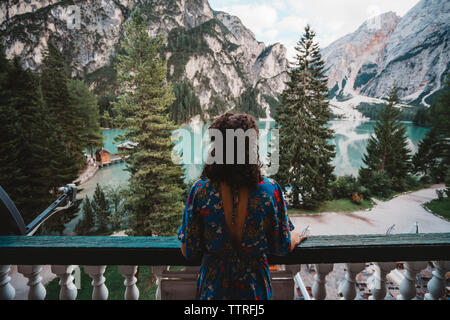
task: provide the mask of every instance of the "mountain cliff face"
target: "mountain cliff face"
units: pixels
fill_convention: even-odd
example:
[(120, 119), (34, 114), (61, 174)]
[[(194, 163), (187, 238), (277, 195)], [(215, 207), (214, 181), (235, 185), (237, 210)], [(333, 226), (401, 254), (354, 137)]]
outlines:
[(284, 88), (284, 83), (287, 79), (286, 49), (280, 44), (268, 46), (255, 40), (253, 33), (244, 26), (238, 18), (222, 12), (213, 12), (207, 0), (87, 0), (83, 1), (69, 0), (11, 0), (0, 2), (0, 35), (8, 57), (18, 56), (22, 57), (24, 66), (37, 70), (42, 62), (43, 54), (49, 40), (59, 47), (72, 71), (72, 76), (85, 78), (100, 96), (114, 90), (115, 72), (113, 66), (115, 53), (119, 51), (123, 25), (131, 11), (138, 7), (148, 20), (148, 31), (151, 36), (163, 35), (166, 45), (162, 52), (168, 61), (168, 79), (176, 83), (188, 83), (189, 88), (198, 99), (203, 110), (212, 115), (233, 108), (240, 111), (249, 111), (262, 117), (268, 116), (270, 107), (277, 103), (277, 98)]
[(355, 32), (336, 41), (322, 51), (328, 68), (329, 84), (332, 95), (342, 100), (351, 96), (360, 95), (378, 98), (386, 98), (394, 82), (399, 88), (399, 95), (404, 102), (427, 105), (430, 96), (442, 87), (445, 76), (450, 70), (450, 2), (439, 0), (422, 0), (404, 16), (400, 18), (393, 13), (387, 13), (366, 22)]
[(346, 96), (358, 93), (377, 72), (378, 68), (382, 61), (386, 42), (396, 27), (400, 19), (394, 12), (389, 12), (364, 23), (357, 31), (342, 38), (336, 41), (322, 51), (323, 57), (326, 62), (326, 68), (330, 68), (327, 73), (332, 90), (332, 92), (339, 96)]
[[(268, 46), (256, 40), (254, 34), (236, 17), (223, 12), (216, 12), (212, 10), (207, 0), (9, 0), (0, 2), (0, 38), (8, 57), (20, 56), (25, 67), (39, 69), (48, 41), (52, 41), (59, 47), (72, 71), (72, 76), (84, 78), (100, 97), (113, 96), (117, 86), (114, 68), (115, 55), (120, 49), (123, 25), (132, 10), (138, 7), (147, 18), (149, 35), (163, 35), (166, 47), (161, 52), (168, 61), (168, 79), (184, 88), (178, 92), (187, 94), (200, 104), (201, 111), (207, 117), (230, 109), (251, 113), (263, 118), (270, 115), (270, 109), (276, 105), (288, 79), (286, 49), (279, 43)], [(450, 2), (439, 0), (422, 0), (402, 18), (391, 12), (383, 14), (366, 22), (356, 31), (336, 41), (322, 51), (326, 65), (333, 110), (338, 114), (345, 114), (361, 102), (386, 97), (394, 81), (400, 89), (400, 96), (404, 102), (427, 105), (430, 99), (442, 86), (446, 73), (450, 72)]]

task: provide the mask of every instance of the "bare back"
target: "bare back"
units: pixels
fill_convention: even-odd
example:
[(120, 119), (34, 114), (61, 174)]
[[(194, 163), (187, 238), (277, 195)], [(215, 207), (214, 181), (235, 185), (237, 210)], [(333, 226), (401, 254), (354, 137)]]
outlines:
[(220, 194), (222, 199), (224, 215), (225, 215), (226, 227), (229, 234), (236, 249), (241, 247), (242, 238), (244, 231), (248, 207), (249, 192), (248, 188), (240, 188), (239, 192), (238, 203), (235, 214), (234, 209), (232, 191), (230, 187), (224, 183), (220, 183)]

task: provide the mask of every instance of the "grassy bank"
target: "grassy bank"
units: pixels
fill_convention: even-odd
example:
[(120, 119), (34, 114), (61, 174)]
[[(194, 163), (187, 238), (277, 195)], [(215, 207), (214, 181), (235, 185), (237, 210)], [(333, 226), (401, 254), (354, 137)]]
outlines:
[(288, 210), (289, 215), (293, 216), (297, 215), (312, 214), (317, 214), (327, 212), (345, 212), (347, 213), (364, 210), (372, 208), (374, 204), (372, 200), (363, 200), (361, 204), (354, 204), (351, 200), (347, 199), (341, 199), (337, 200), (326, 201), (315, 210), (306, 210), (290, 208)]
[(424, 205), (426, 208), (435, 214), (442, 217), (447, 220), (450, 221), (450, 198), (445, 198), (441, 200), (437, 199), (432, 201), (425, 204)]

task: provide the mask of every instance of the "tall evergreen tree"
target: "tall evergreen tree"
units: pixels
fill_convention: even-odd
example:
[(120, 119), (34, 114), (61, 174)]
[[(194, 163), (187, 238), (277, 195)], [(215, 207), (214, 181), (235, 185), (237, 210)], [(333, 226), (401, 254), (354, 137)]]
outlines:
[(450, 138), (450, 86), (450, 72), (446, 77), (443, 88), (437, 96), (430, 107), (429, 112), (429, 119), (431, 126), (441, 137), (446, 138)]
[(127, 129), (126, 134), (120, 139), (136, 142), (137, 146), (124, 154), (127, 158), (128, 168), (131, 174), (130, 180), (130, 193), (126, 203), (126, 209), (130, 213), (129, 224), (131, 235), (174, 235), (183, 210), (183, 192), (182, 167), (174, 164), (171, 159), (172, 146), (171, 132), (177, 128), (171, 120), (168, 108), (174, 100), (173, 88), (166, 80), (167, 69), (166, 62), (157, 54), (163, 43), (162, 37), (154, 38), (149, 38), (145, 21), (139, 10), (135, 10), (126, 24), (124, 30), (124, 40), (122, 44), (125, 53), (119, 56), (117, 68), (121, 94), (116, 105), (121, 114), (123, 128)]
[(433, 129), (427, 133), (424, 139), (419, 144), (418, 152), (412, 158), (413, 169), (414, 173), (418, 173), (432, 178), (436, 182), (440, 182), (445, 181), (449, 166), (448, 159), (446, 165), (445, 156), (446, 146), (448, 149), (448, 143)]
[(0, 45), (0, 138), (0, 150), (5, 150), (5, 152), (0, 152), (0, 184), (8, 193), (11, 198), (15, 201), (20, 197), (20, 185), (16, 183), (16, 178), (21, 176), (19, 164), (19, 151), (17, 147), (20, 143), (20, 127), (17, 122), (19, 116), (19, 112), (12, 104), (13, 89), (11, 85), (11, 81), (14, 77), (13, 72), (13, 67), (10, 61), (7, 60), (2, 47)]
[(52, 119), (51, 123), (53, 135), (50, 137), (49, 152), (52, 156), (51, 169), (55, 173), (52, 177), (52, 184), (57, 187), (62, 186), (75, 180), (84, 163), (83, 148), (80, 129), (81, 127), (79, 115), (71, 100), (68, 89), (68, 76), (62, 55), (52, 43), (50, 43), (45, 53), (41, 73), (41, 82), (43, 95), (50, 115)]
[(418, 153), (414, 155), (413, 160), (414, 172), (423, 174), (431, 177), (436, 182), (443, 182), (450, 177), (449, 171), (450, 167), (450, 79), (450, 75), (448, 75), (444, 88), (433, 102), (428, 112), (428, 119), (430, 123), (431, 129), (426, 135), (419, 145)]
[(333, 131), (325, 126), (331, 118), (331, 112), (329, 108), (327, 81), (324, 71), (324, 63), (321, 56), (319, 46), (315, 41), (315, 34), (308, 25), (303, 35), (295, 48), (297, 52), (294, 63), (288, 73), (290, 79), (282, 95), (282, 102), (277, 109), (275, 119), (280, 130), (280, 166), (279, 171), (275, 178), (286, 188), (290, 188), (292, 207), (315, 208), (329, 196), (329, 184), (334, 178), (333, 172), (334, 168), (330, 162), (335, 155), (334, 146), (327, 141), (333, 138)]
[(124, 209), (124, 199), (126, 198), (127, 190), (121, 186), (113, 187), (111, 186), (106, 188), (106, 195), (112, 206), (112, 210), (111, 214), (109, 218), (109, 222), (110, 222), (113, 230), (116, 231), (126, 224), (126, 213)]
[(88, 151), (93, 156), (94, 151), (103, 147), (103, 137), (100, 126), (100, 122), (99, 109), (97, 99), (89, 88), (87, 84), (80, 80), (68, 80), (68, 90), (72, 106), (80, 119), (78, 129), (81, 135), (81, 143)]
[(410, 157), (405, 127), (401, 121), (401, 111), (394, 107), (399, 104), (398, 91), (395, 84), (392, 89), (387, 103), (374, 127), (374, 134), (369, 140), (363, 160), (365, 167), (360, 169), (359, 174), (361, 182), (370, 189), (371, 177), (371, 173), (378, 171), (385, 171), (393, 181), (393, 189), (399, 191), (404, 189), (403, 181), (410, 169)]
[(47, 166), (49, 157), (47, 139), (50, 119), (49, 118), (43, 100), (38, 77), (29, 70), (23, 70), (19, 59), (14, 59), (13, 77), (10, 83), (14, 88), (14, 92), (11, 97), (13, 107), (20, 113), (16, 123), (20, 129), (18, 133), (20, 138), (20, 144), (16, 146), (16, 151), (19, 151), (17, 164), (21, 171), (21, 175), (15, 178), (17, 182), (21, 185), (20, 199), (17, 204), (26, 220), (29, 221), (51, 204), (56, 196), (50, 194), (51, 185), (48, 178), (51, 174)]
[(89, 197), (86, 196), (83, 205), (82, 217), (80, 221), (79, 221), (74, 230), (77, 234), (78, 235), (88, 235), (95, 226), (96, 221), (95, 220), (95, 214), (92, 207)]
[(48, 178), (51, 172), (47, 169), (48, 157), (46, 138), (49, 121), (43, 101), (38, 77), (31, 70), (23, 70), (19, 58), (15, 58), (9, 69), (5, 94), (4, 106), (1, 118), (8, 121), (1, 129), (5, 131), (2, 137), (1, 150), (5, 150), (0, 158), (0, 183), (10, 195), (27, 223), (54, 201), (54, 197), (50, 192), (50, 184)]
[(98, 183), (97, 183), (93, 198), (91, 205), (95, 215), (96, 219), (96, 225), (99, 232), (104, 232), (108, 230), (108, 225), (111, 213), (110, 203), (107, 198), (105, 193)]

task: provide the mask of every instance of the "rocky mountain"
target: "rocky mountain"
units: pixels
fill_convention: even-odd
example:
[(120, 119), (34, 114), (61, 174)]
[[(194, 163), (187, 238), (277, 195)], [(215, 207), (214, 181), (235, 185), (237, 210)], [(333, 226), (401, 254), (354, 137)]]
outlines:
[(422, 0), (401, 18), (390, 12), (366, 21), (358, 30), (336, 41), (323, 50), (323, 54), (326, 64), (331, 94), (338, 103), (359, 95), (377, 98), (385, 98), (394, 82), (399, 87), (401, 100), (408, 103), (428, 105), (430, 99), (442, 86), (446, 75), (450, 70), (450, 2), (439, 0)]
[(210, 115), (234, 108), (240, 111), (251, 112), (261, 117), (268, 117), (270, 108), (277, 104), (278, 96), (284, 88), (287, 64), (285, 47), (278, 43), (268, 46), (255, 40), (254, 34), (244, 26), (238, 18), (223, 12), (213, 12), (207, 0), (8, 0), (0, 2), (0, 29), (1, 41), (9, 58), (17, 55), (22, 58), (24, 66), (34, 69), (39, 69), (47, 43), (51, 40), (60, 49), (72, 71), (72, 76), (86, 79), (99, 96), (114, 94), (115, 72), (113, 66), (115, 53), (120, 51), (120, 42), (124, 23), (132, 10), (138, 7), (147, 18), (149, 34), (153, 36), (162, 35), (165, 40), (165, 47), (162, 51), (168, 62), (168, 78), (175, 83), (184, 83), (190, 95), (199, 101), (203, 112)]

